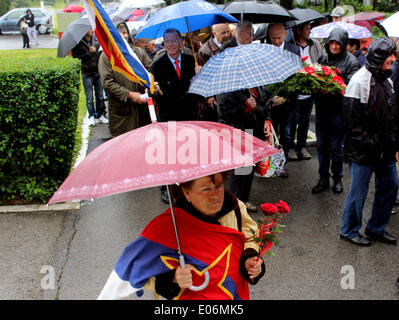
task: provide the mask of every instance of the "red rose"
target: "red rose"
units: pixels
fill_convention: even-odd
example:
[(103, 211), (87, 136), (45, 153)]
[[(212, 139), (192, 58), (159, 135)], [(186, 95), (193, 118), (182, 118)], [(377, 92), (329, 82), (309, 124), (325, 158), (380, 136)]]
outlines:
[(332, 79), (332, 81), (336, 82), (338, 85), (342, 86), (344, 83), (343, 79), (339, 76), (334, 76)]
[(261, 204), (261, 209), (265, 215), (268, 215), (273, 214), (277, 212), (279, 212), (279, 208), (273, 204), (269, 203), (263, 203), (265, 204)]
[(337, 74), (341, 74), (341, 73), (337, 67), (335, 67), (335, 72), (336, 70)]
[(332, 71), (331, 68), (324, 66), (321, 67), (324, 75), (326, 76), (330, 75)]
[(276, 204), (274, 205), (278, 207), (280, 213), (286, 214), (290, 212), (290, 208), (287, 203), (283, 202), (285, 201), (280, 200), (278, 203), (274, 203)]
[(307, 60), (309, 57), (310, 56), (306, 56), (302, 58), (301, 57), (302, 62)]
[(309, 74), (312, 74), (316, 72), (315, 68), (311, 67), (305, 67), (304, 70), (305, 71)]

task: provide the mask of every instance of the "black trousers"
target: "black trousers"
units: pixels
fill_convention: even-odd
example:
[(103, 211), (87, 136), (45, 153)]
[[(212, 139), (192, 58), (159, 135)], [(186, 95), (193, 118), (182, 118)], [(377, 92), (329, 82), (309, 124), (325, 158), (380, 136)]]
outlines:
[(24, 33), (22, 34), (23, 40), (23, 48), (26, 48), (24, 47), (28, 48), (30, 47), (29, 44), (29, 38), (27, 34), (28, 33)]
[(249, 201), (249, 197), (251, 189), (254, 176), (254, 166), (249, 167), (241, 168), (234, 170), (232, 175), (229, 176), (229, 186), (230, 192), (236, 196), (240, 200), (245, 203)]

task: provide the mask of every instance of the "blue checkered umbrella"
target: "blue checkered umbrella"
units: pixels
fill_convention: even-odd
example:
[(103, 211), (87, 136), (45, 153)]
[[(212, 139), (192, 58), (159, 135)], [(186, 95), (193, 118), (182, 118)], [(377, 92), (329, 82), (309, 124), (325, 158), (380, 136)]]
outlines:
[(336, 21), (316, 27), (312, 28), (310, 36), (313, 38), (328, 38), (332, 30), (336, 28), (340, 28), (346, 30), (348, 33), (349, 38), (355, 39), (372, 38), (373, 35), (367, 28), (350, 23), (346, 23), (341, 21)]
[(288, 51), (275, 46), (264, 44), (254, 43), (247, 45), (242, 45), (237, 47), (229, 48), (211, 58), (197, 74), (193, 78), (188, 92), (207, 97), (223, 93), (266, 85), (283, 81), (294, 73), (302, 69), (302, 65), (300, 57)]

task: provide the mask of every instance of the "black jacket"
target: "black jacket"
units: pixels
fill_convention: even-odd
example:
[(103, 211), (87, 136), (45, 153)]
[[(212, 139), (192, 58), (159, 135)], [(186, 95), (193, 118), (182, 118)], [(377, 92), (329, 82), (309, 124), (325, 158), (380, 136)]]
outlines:
[(218, 103), (219, 113), (219, 122), (226, 124), (245, 131), (245, 129), (253, 129), (253, 135), (258, 138), (263, 140), (265, 139), (264, 132), (264, 120), (271, 120), (271, 110), (269, 100), (270, 98), (262, 87), (258, 87), (257, 90), (258, 96), (256, 97), (257, 109), (253, 111), (248, 111), (247, 106), (245, 103), (251, 94), (249, 89), (245, 89), (223, 94), (216, 95), (216, 102)]
[[(389, 161), (395, 161), (395, 154), (398, 149), (398, 111), (395, 93), (391, 84), (388, 80), (391, 71), (381, 72), (380, 69), (386, 58), (395, 51), (395, 45), (389, 38), (378, 38), (371, 43), (366, 58), (365, 68), (371, 72), (370, 91), (367, 103), (362, 103), (360, 98), (348, 97), (344, 97), (344, 151), (347, 159), (362, 165), (376, 165), (386, 163)], [(359, 82), (362, 81), (354, 79)]]
[(72, 49), (72, 53), (73, 57), (81, 60), (81, 65), (82, 73), (89, 76), (95, 76), (98, 72), (98, 66), (99, 54), (97, 49), (96, 52), (90, 52), (89, 48), (91, 45), (91, 39), (87, 40), (84, 36), (79, 43)]
[[(326, 53), (321, 56), (318, 61), (322, 65), (337, 67), (345, 84), (348, 84), (351, 78), (356, 71), (360, 69), (360, 64), (356, 57), (347, 51), (348, 37), (348, 32), (340, 28), (332, 30), (325, 45)], [(339, 95), (322, 94), (314, 97), (316, 104), (326, 111), (334, 113), (338, 113), (342, 114), (342, 105), (343, 97), (340, 93)], [(337, 55), (332, 54), (329, 49), (329, 42), (336, 41), (340, 44), (342, 49), (341, 52)]]
[(26, 20), (26, 24), (27, 23), (29, 27), (34, 27), (34, 16), (32, 12), (30, 15), (28, 14), (25, 15)]
[(154, 76), (155, 81), (157, 81), (164, 95), (157, 95), (155, 98), (158, 108), (159, 121), (173, 121), (194, 120), (197, 116), (197, 98), (195, 95), (189, 94), (187, 92), (189, 88), (191, 79), (195, 74), (195, 64), (193, 56), (181, 54), (181, 79), (179, 79), (175, 68), (170, 60), (168, 55), (164, 54), (158, 58), (156, 58), (151, 67), (151, 72)]

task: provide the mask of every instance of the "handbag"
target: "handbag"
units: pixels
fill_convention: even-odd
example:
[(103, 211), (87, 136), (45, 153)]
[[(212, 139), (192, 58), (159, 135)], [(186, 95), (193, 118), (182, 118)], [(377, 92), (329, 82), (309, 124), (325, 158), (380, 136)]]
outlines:
[(255, 175), (259, 177), (268, 178), (274, 175), (279, 176), (282, 172), (286, 161), (282, 147), (280, 144), (275, 131), (270, 121), (267, 121), (271, 133), (269, 137), (266, 141), (271, 145), (280, 150), (280, 152), (264, 158), (257, 163), (255, 169)]

